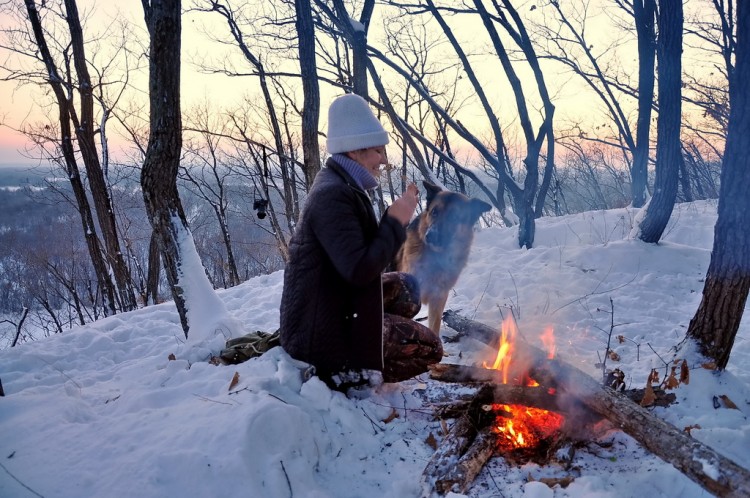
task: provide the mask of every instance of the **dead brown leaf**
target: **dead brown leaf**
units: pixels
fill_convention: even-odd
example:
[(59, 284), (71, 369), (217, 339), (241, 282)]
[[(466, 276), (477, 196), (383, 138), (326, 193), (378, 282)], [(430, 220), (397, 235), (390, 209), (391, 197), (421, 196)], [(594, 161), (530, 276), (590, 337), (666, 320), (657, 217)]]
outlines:
[(385, 423), (389, 423), (395, 419), (400, 417), (396, 409), (394, 408), (388, 416), (382, 421)]
[(430, 433), (425, 441), (425, 443), (429, 446), (434, 450), (437, 450), (438, 446), (438, 442), (432, 433), (431, 431)]
[(168, 357), (169, 362), (170, 361), (174, 361), (176, 360), (176, 356), (172, 353), (170, 353)]
[(621, 359), (619, 354), (612, 350), (610, 350), (608, 355), (611, 360), (614, 361), (620, 361), (620, 359)]
[(688, 385), (689, 383), (689, 376), (690, 378), (689, 368), (686, 360), (683, 360), (681, 364), (680, 381), (683, 384)]
[(617, 339), (620, 344), (623, 344), (625, 341), (625, 337), (623, 335), (619, 335), (618, 334)]
[(702, 428), (700, 425), (696, 424), (692, 425), (690, 425), (685, 427), (684, 430), (687, 434), (692, 436), (691, 431), (691, 430), (696, 429), (700, 429)]
[(575, 480), (575, 478), (571, 476), (564, 476), (566, 477), (556, 478), (553, 477), (547, 478), (544, 477), (537, 480), (547, 485), (548, 487), (553, 488), (557, 485), (560, 485), (560, 487), (565, 488)]
[(640, 403), (641, 407), (645, 407), (653, 405), (656, 400), (656, 397), (650, 382), (647, 382), (645, 389), (644, 395)]
[(716, 363), (714, 362), (709, 362), (701, 364), (702, 368), (710, 370), (716, 370)]
[(723, 402), (726, 408), (739, 410), (739, 409), (735, 403), (731, 401), (731, 399), (726, 395), (720, 395), (719, 397)]
[(656, 369), (652, 369), (648, 379), (647, 382), (648, 385), (654, 384), (658, 384), (660, 382), (659, 379), (659, 374), (657, 370)]
[(240, 376), (238, 372), (235, 372), (229, 386), (228, 390), (230, 391), (238, 384)]
[(671, 372), (668, 378), (666, 379), (665, 384), (665, 389), (674, 389), (679, 386), (680, 383), (676, 376), (676, 367), (671, 367)]

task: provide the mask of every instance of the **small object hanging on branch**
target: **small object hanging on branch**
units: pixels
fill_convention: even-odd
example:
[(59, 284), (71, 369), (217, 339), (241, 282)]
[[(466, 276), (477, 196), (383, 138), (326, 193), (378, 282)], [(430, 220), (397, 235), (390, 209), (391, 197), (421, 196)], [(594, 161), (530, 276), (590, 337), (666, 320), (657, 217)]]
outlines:
[(259, 199), (254, 199), (253, 206), (253, 210), (257, 212), (256, 214), (258, 218), (262, 220), (267, 216), (267, 212), (268, 200), (261, 198)]

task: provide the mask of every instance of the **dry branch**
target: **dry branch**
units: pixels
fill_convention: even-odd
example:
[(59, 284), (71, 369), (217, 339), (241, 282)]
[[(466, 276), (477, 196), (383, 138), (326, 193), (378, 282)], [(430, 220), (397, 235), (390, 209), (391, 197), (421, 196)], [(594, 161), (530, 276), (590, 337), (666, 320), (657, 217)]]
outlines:
[[(543, 368), (557, 381), (561, 391), (608, 419), (654, 454), (671, 464), (692, 480), (713, 494), (723, 497), (750, 497), (750, 472), (672, 425), (654, 416), (647, 410), (608, 387), (602, 386), (591, 377), (569, 364), (556, 360), (548, 360), (544, 352), (520, 340), (516, 344), (516, 351), (538, 368)], [(462, 335), (472, 337), (490, 345), (497, 341), (496, 332), (491, 327), (459, 316), (454, 312), (449, 311), (444, 314), (444, 322)]]

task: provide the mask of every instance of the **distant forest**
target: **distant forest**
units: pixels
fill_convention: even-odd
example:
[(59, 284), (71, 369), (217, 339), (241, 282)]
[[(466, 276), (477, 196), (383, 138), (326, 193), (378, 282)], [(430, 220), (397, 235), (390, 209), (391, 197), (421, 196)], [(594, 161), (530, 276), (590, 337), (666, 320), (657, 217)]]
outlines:
[[(0, 324), (0, 348), (9, 346), (13, 334), (13, 325), (18, 323), (25, 307), (28, 311), (24, 331), (36, 330), (45, 335), (61, 332), (75, 325), (89, 322), (101, 317), (101, 310), (88, 304), (99, 300), (97, 285), (87, 258), (80, 215), (73, 203), (70, 186), (61, 171), (0, 167), (0, 318), (7, 320)], [(253, 210), (254, 191), (239, 184), (227, 184), (228, 226), (231, 233), (235, 263), (241, 280), (283, 269), (283, 263), (274, 238)], [(112, 190), (126, 258), (133, 274), (133, 286), (144, 305), (151, 228), (146, 218), (136, 168), (121, 168), (111, 172)], [(216, 287), (229, 287), (227, 272), (225, 244), (217, 225), (211, 205), (183, 182), (181, 193), (198, 250), (210, 279)], [(171, 298), (162, 274), (160, 280), (158, 300)], [(24, 335), (21, 339), (32, 340), (36, 337)]]

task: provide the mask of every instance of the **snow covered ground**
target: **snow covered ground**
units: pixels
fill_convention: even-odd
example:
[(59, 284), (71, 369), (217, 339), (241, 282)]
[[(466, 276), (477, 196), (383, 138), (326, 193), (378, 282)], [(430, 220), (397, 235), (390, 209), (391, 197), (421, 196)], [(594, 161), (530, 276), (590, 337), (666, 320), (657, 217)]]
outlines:
[[(51, 338), (0, 351), (0, 377), (7, 396), (0, 398), (0, 497), (313, 497), (368, 498), (420, 496), (420, 477), (433, 451), (427, 441), (431, 433), (439, 442), (443, 431), (423, 395), (433, 382), (425, 377), (344, 394), (331, 391), (315, 377), (303, 381), (303, 366), (277, 348), (256, 359), (234, 366), (213, 366), (206, 361), (208, 354), (187, 346), (172, 302), (110, 317)], [(546, 326), (554, 327), (558, 357), (600, 379), (596, 364), (601, 361), (610, 329), (611, 302), (614, 310), (615, 334), (626, 338), (612, 343), (621, 361), (607, 363), (624, 371), (628, 388), (643, 387), (652, 368), (664, 369), (699, 304), (713, 239), (716, 208), (714, 201), (678, 205), (661, 244), (651, 245), (628, 239), (635, 211), (622, 209), (538, 220), (534, 249), (518, 249), (515, 229), (485, 229), (478, 232), (468, 265), (448, 300), (448, 308), (494, 327), (513, 309), (522, 335), (534, 345)], [(575, 453), (567, 469), (560, 464), (515, 466), (498, 457), (492, 459), (467, 493), (467, 497), (693, 497), (711, 495), (621, 431), (609, 430)], [(750, 327), (746, 318), (738, 334), (727, 370), (719, 376), (692, 363), (690, 383), (676, 389), (677, 403), (652, 411), (679, 428), (700, 425), (691, 435), (746, 468), (750, 466)], [(248, 331), (277, 329), (283, 272), (276, 272), (219, 293), (224, 306)], [(446, 362), (478, 364), (493, 353), (472, 339), (446, 344)], [(549, 487), (537, 480), (542, 477), (573, 477), (568, 487)], [(713, 408), (713, 396), (727, 395), (739, 409)], [(229, 389), (236, 372), (240, 381)]]

